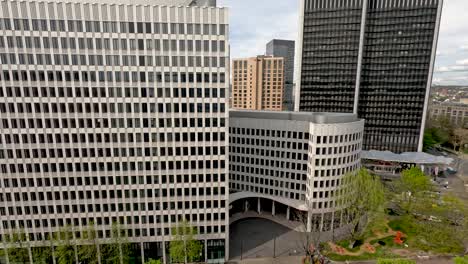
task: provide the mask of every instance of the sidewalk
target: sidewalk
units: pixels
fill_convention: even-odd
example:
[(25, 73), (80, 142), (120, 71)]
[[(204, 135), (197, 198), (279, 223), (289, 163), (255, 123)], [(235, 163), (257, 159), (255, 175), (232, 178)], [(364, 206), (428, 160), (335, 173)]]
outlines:
[(302, 256), (283, 256), (285, 257), (269, 258), (256, 258), (239, 260), (229, 261), (228, 264), (301, 264), (302, 262)]
[(298, 221), (294, 221), (288, 220), (286, 219), (286, 215), (282, 214), (279, 214), (273, 215), (269, 212), (261, 212), (260, 214), (256, 212), (252, 211), (249, 211), (241, 213), (237, 213), (231, 216), (229, 220), (230, 224), (231, 224), (239, 220), (251, 218), (259, 218), (266, 219), (270, 221), (274, 222), (290, 229), (299, 232), (303, 232), (305, 231), (302, 223)]

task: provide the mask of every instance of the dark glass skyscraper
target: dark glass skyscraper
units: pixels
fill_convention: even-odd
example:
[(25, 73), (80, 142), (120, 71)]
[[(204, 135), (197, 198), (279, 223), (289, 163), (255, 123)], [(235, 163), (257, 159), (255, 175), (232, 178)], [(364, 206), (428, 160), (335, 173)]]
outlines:
[(266, 48), (266, 55), (276, 57), (284, 57), (284, 80), (283, 103), (284, 109), (290, 111), (294, 110), (293, 84), (294, 78), (294, 62), (295, 42), (290, 40), (284, 40), (274, 39), (267, 43)]
[(353, 112), (365, 119), (364, 149), (388, 150), (396, 152), (421, 151), (423, 133), (436, 49), (443, 0), (301, 0), (299, 35), (296, 62), (296, 110), (316, 112)]

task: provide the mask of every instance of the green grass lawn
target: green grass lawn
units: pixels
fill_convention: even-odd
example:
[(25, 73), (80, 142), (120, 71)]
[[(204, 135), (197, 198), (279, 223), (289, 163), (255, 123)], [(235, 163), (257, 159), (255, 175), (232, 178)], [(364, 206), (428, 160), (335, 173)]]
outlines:
[[(335, 261), (343, 261), (347, 260), (352, 261), (377, 259), (382, 258), (396, 258), (401, 257), (391, 252), (392, 249), (404, 248), (411, 251), (421, 251), (432, 252), (438, 254), (459, 254), (463, 249), (460, 242), (450, 237), (449, 233), (444, 231), (443, 227), (435, 230), (432, 225), (437, 224), (430, 222), (417, 220), (410, 216), (403, 216), (393, 217), (393, 215), (387, 226), (396, 231), (400, 231), (405, 235), (402, 239), (408, 247), (401, 245), (395, 244), (393, 235), (378, 239), (377, 238), (370, 241), (370, 244), (374, 246), (376, 250), (374, 254), (366, 252), (358, 256), (341, 255), (334, 253), (326, 244), (324, 252), (326, 256)], [(342, 240), (335, 243), (351, 252), (355, 252), (359, 251), (359, 247), (349, 249), (350, 240)], [(367, 230), (363, 235), (363, 241), (374, 234)], [(378, 244), (379, 241), (383, 241), (385, 245)], [(380, 231), (388, 231), (386, 227)]]
[[(395, 243), (394, 240), (394, 236), (389, 236), (384, 238), (371, 240), (370, 243), (371, 245), (378, 244), (378, 247), (385, 247), (389, 248), (396, 247), (402, 247), (402, 246)], [(382, 241), (386, 244), (385, 245), (381, 245), (377, 243), (380, 241)]]
[(415, 223), (412, 217), (406, 216), (400, 216), (402, 217), (397, 217), (389, 222), (388, 225), (394, 230), (403, 232), (406, 236), (410, 237), (416, 235), (416, 233), (418, 229), (417, 223)]
[(444, 230), (444, 226), (442, 225), (438, 228), (430, 227), (430, 225), (435, 225), (438, 223), (433, 223), (426, 221), (420, 221), (408, 216), (405, 216), (396, 218), (389, 222), (389, 226), (394, 230), (403, 232), (407, 236), (405, 242), (409, 245), (409, 249), (421, 250), (429, 252), (439, 253), (458, 254), (463, 252), (463, 246), (461, 242), (452, 237), (449, 233)]
[[(353, 248), (349, 248), (350, 244), (351, 241), (349, 240), (343, 240), (336, 242), (336, 244), (351, 252), (355, 252), (359, 251), (360, 247), (361, 246), (357, 246)], [(362, 243), (361, 244), (362, 246)]]

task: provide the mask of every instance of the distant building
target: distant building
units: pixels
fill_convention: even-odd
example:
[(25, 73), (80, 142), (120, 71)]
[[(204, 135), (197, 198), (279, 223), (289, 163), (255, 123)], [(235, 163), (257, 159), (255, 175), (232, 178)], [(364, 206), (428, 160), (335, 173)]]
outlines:
[(295, 42), (290, 40), (284, 40), (274, 39), (267, 43), (266, 48), (266, 55), (277, 57), (284, 57), (284, 82), (283, 103), (284, 109), (288, 111), (294, 111), (293, 83), (294, 79), (294, 64), (295, 46)]
[(299, 41), (297, 45), (295, 72), (295, 108), (299, 111), (322, 112), (339, 112), (354, 113), (365, 120), (364, 149), (385, 150), (396, 152), (422, 151), (422, 138), (425, 124), (428, 101), (433, 72), (443, 0), (425, 0), (411, 1), (403, 0), (301, 0), (300, 12)]
[(467, 104), (468, 106), (468, 97), (463, 97), (461, 98), (460, 99), (460, 103), (463, 104)]
[(241, 213), (252, 207), (259, 211), (271, 211), (272, 215), (285, 216), (289, 221), (301, 214), (307, 216), (307, 231), (328, 231), (340, 228), (347, 223), (347, 200), (342, 197), (349, 194), (343, 191), (347, 186), (343, 179), (346, 174), (354, 172), (361, 167), (360, 161), (364, 124), (355, 114), (254, 111), (230, 111), (229, 128), (229, 185), (230, 215)]
[(434, 103), (429, 105), (429, 117), (432, 119), (436, 119), (441, 117), (445, 117), (449, 119), (453, 125), (464, 127), (468, 128), (468, 104), (446, 103)]
[(231, 107), (237, 109), (264, 110), (281, 111), (283, 108), (282, 102), (283, 94), (284, 80), (283, 76), (284, 72), (284, 58), (266, 56), (258, 56), (253, 58), (233, 59), (233, 75), (232, 90)]

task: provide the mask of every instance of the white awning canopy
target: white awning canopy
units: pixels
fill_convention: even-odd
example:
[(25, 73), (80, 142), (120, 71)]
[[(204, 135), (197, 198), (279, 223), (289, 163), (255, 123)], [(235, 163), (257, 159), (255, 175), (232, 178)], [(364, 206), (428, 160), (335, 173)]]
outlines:
[(435, 156), (427, 153), (421, 152), (405, 152), (400, 154), (396, 154), (392, 152), (388, 151), (381, 151), (372, 150), (368, 151), (362, 151), (361, 156), (362, 159), (377, 160), (392, 162), (410, 163), (419, 164), (429, 164), (444, 165), (448, 165), (453, 162), (453, 159), (451, 158), (440, 156)]

